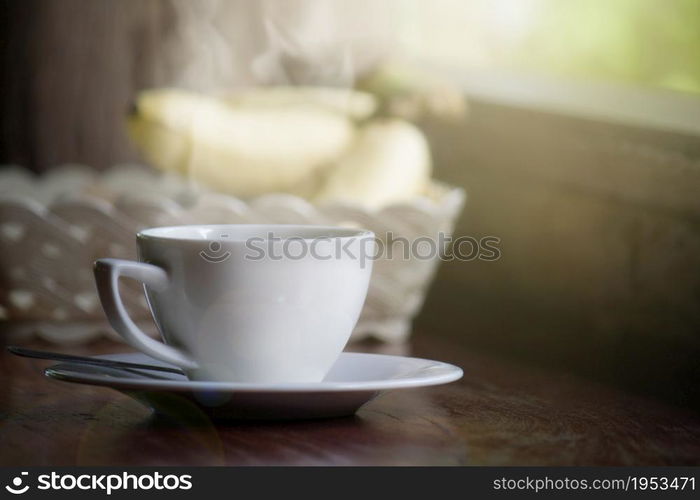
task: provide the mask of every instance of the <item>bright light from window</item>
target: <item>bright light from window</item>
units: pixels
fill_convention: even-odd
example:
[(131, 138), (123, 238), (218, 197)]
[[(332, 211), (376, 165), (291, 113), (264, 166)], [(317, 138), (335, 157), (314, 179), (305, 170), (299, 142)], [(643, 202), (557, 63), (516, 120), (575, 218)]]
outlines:
[(453, 0), (407, 0), (398, 10), (400, 47), (407, 53), (439, 64), (469, 68), (521, 69), (586, 78), (614, 80), (691, 92), (700, 92), (700, 1), (694, 0)]

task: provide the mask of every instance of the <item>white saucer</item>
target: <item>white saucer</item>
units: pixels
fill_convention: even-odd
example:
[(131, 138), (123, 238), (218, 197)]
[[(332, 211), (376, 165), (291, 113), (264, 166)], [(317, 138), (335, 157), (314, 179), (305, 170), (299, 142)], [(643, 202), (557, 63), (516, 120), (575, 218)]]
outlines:
[[(360, 407), (384, 391), (442, 384), (458, 380), (463, 374), (461, 369), (453, 365), (425, 359), (364, 353), (342, 353), (324, 380), (318, 383), (290, 384), (265, 384), (222, 382), (190, 381), (183, 375), (143, 370), (125, 370), (78, 364), (63, 363), (51, 366), (44, 371), (47, 377), (68, 382), (111, 387), (132, 396), (158, 413), (180, 417), (188, 413), (203, 413), (210, 417), (218, 419), (246, 418), (263, 419), (289, 419), (334, 417), (354, 414)], [(140, 353), (99, 356), (106, 359), (128, 362), (171, 366)]]

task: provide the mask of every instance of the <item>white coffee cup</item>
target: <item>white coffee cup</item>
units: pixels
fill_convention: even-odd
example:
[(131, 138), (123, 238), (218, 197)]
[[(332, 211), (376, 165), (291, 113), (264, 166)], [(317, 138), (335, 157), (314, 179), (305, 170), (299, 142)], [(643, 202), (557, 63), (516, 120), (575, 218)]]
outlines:
[[(344, 348), (360, 314), (367, 292), (371, 272), (375, 238), (372, 232), (334, 227), (282, 225), (195, 225), (146, 229), (136, 234), (140, 262), (115, 259), (98, 259), (95, 264), (95, 276), (100, 299), (110, 324), (132, 346), (155, 358), (181, 367), (191, 379), (265, 383), (296, 383), (321, 381)], [(129, 317), (119, 296), (118, 282), (120, 275), (142, 281), (152, 314), (165, 343), (153, 339), (140, 330)]]

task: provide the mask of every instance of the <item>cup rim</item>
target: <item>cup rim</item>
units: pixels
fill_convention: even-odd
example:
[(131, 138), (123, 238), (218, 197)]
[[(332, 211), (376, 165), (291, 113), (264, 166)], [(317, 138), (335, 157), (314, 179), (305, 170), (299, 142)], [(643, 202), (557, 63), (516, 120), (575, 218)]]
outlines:
[[(189, 225), (161, 226), (148, 228), (141, 230), (137, 233), (137, 240), (177, 241), (196, 242), (216, 241), (243, 242), (251, 238), (262, 238), (267, 241), (269, 232), (277, 233), (275, 237), (285, 241), (290, 239), (310, 241), (322, 238), (327, 239), (349, 239), (361, 237), (374, 237), (374, 232), (358, 228), (351, 228), (339, 226), (314, 225), (278, 224), (191, 224)], [(197, 229), (204, 231), (217, 231), (217, 235), (212, 237), (204, 234), (192, 236), (185, 234), (176, 234), (195, 231)], [(226, 232), (233, 233), (237, 232), (246, 231), (245, 236), (237, 237), (229, 235), (222, 237)], [(318, 234), (308, 235), (299, 234), (304, 232)]]

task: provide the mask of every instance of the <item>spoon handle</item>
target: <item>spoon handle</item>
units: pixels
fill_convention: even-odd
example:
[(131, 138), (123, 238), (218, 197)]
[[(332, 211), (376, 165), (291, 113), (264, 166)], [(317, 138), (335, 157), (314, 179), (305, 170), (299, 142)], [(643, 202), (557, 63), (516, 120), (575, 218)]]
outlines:
[(9, 352), (18, 356), (31, 358), (80, 363), (119, 368), (141, 369), (166, 372), (183, 375), (183, 371), (178, 368), (162, 366), (116, 361), (100, 358), (80, 356), (44, 351), (28, 349), (16, 346), (7, 346)]

